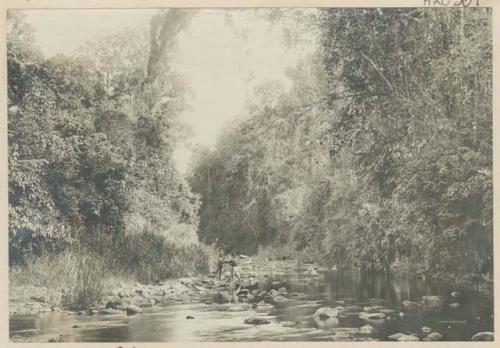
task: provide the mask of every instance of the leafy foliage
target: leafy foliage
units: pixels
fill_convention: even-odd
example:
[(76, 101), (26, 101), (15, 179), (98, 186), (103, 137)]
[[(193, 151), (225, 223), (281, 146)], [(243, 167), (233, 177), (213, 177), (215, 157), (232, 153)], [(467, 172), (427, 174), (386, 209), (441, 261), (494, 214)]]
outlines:
[[(10, 13), (8, 47), (9, 108), (9, 229), (12, 264), (22, 262), (36, 250), (43, 254), (55, 243), (61, 246), (77, 243), (89, 250), (107, 256), (109, 262), (119, 268), (124, 255), (130, 235), (145, 236), (153, 232), (173, 250), (197, 244), (198, 199), (174, 166), (172, 152), (184, 129), (177, 117), (184, 107), (184, 81), (169, 68), (169, 56), (175, 48), (176, 34), (188, 23), (189, 15), (184, 10), (160, 11), (151, 19), (151, 35), (143, 28), (130, 29), (106, 35), (84, 44), (77, 55), (70, 57), (61, 55), (45, 59), (36, 48), (31, 28), (17, 12)], [(171, 275), (164, 272), (160, 276)]]
[(344, 268), (365, 268), (385, 270), (402, 265), (416, 274), (463, 277), (481, 273), (492, 266), (492, 90), (491, 13), (486, 9), (331, 9), (319, 11), (314, 28), (320, 27), (319, 48), (310, 59), (288, 72), (294, 86), (286, 93), (277, 85), (267, 84), (255, 92), (256, 98), (249, 107), (249, 117), (226, 131), (214, 152), (202, 152), (193, 167), (190, 181), (194, 191), (202, 196), (200, 234), (204, 240), (254, 252), (261, 246), (274, 246), (281, 250), (284, 242), (296, 253)]

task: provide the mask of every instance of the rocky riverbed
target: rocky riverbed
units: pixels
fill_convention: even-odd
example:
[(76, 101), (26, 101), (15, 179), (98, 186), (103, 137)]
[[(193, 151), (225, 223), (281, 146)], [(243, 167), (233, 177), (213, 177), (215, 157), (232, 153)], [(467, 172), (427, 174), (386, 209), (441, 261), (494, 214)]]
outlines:
[[(11, 340), (16, 341), (84, 341), (103, 340), (145, 340), (162, 341), (178, 337), (182, 340), (332, 340), (343, 341), (376, 340), (414, 341), (465, 340), (493, 340), (492, 317), (485, 302), (478, 302), (474, 297), (479, 295), (462, 290), (454, 291), (440, 287), (419, 288), (419, 284), (410, 284), (415, 288), (411, 292), (398, 283), (386, 289), (383, 281), (358, 278), (356, 274), (346, 276), (314, 264), (299, 265), (293, 261), (256, 262), (246, 258), (240, 263), (241, 282), (231, 282), (229, 271), (225, 273), (222, 281), (210, 276), (192, 277), (165, 281), (154, 285), (134, 284), (122, 284), (106, 293), (101, 304), (78, 311), (68, 311), (53, 304), (58, 298), (44, 289), (10, 288)], [(44, 332), (40, 327), (50, 326), (55, 322), (73, 323), (71, 327), (52, 327)], [(189, 321), (195, 323), (196, 331), (186, 333)], [(130, 328), (124, 333), (109, 329), (114, 326)], [(170, 332), (166, 338), (165, 327), (158, 328), (167, 321)]]

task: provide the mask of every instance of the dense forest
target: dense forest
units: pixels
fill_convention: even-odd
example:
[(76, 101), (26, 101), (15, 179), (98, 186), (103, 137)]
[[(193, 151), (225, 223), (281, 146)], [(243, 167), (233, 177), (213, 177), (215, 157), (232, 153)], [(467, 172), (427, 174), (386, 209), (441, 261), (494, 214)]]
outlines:
[[(488, 9), (466, 9), (406, 9), (324, 9), (308, 20), (311, 32), (316, 33), (318, 46), (314, 54), (287, 73), (294, 84), (289, 91), (271, 82), (258, 87), (248, 105), (247, 114), (227, 126), (214, 149), (198, 150), (186, 178), (176, 169), (172, 153), (186, 133), (180, 116), (188, 104), (185, 81), (169, 63), (179, 33), (188, 25), (194, 11), (165, 11), (153, 16), (148, 30), (132, 29), (101, 36), (83, 45), (78, 55), (45, 58), (35, 42), (33, 30), (19, 13), (9, 13), (8, 26), (9, 239), (11, 272), (29, 272), (30, 280), (49, 287), (63, 279), (74, 290), (68, 304), (94, 301), (99, 296), (100, 282), (109, 270), (131, 274), (144, 283), (208, 270), (215, 247), (242, 253), (305, 259), (348, 269), (373, 269), (461, 279), (472, 278), (492, 268), (492, 62), (491, 17)], [(284, 11), (269, 20), (293, 22), (297, 18)]]
[(290, 92), (284, 93), (271, 83), (259, 88), (249, 108), (247, 119), (228, 128), (214, 151), (201, 152), (193, 165), (189, 181), (193, 190), (201, 194), (200, 235), (203, 241), (210, 243), (216, 241), (227, 248), (253, 253), (259, 251), (275, 257), (302, 257), (343, 268), (409, 271), (417, 275), (461, 278), (474, 276), (492, 267), (492, 85), (491, 66), (491, 25), (487, 10), (368, 9), (361, 11), (336, 9), (322, 11), (314, 24), (318, 33), (319, 48), (313, 57), (288, 73), (294, 84)]

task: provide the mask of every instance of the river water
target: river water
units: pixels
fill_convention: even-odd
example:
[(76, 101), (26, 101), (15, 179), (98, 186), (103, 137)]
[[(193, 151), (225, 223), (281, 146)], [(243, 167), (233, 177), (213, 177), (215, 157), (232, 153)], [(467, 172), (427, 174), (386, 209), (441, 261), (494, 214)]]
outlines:
[[(493, 331), (493, 300), (491, 296), (470, 288), (454, 287), (445, 282), (415, 280), (403, 278), (389, 279), (382, 275), (332, 271), (316, 276), (300, 274), (290, 274), (276, 278), (269, 277), (258, 283), (266, 290), (284, 287), (288, 290), (287, 301), (252, 309), (246, 309), (234, 304), (207, 304), (203, 303), (160, 305), (145, 309), (143, 314), (130, 316), (124, 314), (81, 316), (60, 312), (53, 312), (39, 316), (10, 316), (10, 338), (16, 341), (46, 342), (51, 338), (61, 335), (64, 341), (93, 342), (231, 341), (317, 341), (388, 340), (388, 336), (397, 333), (412, 334), (424, 340), (429, 331), (439, 332), (445, 341), (469, 341), (476, 332)], [(426, 295), (440, 295), (444, 303), (437, 307), (418, 306), (409, 308), (402, 305), (403, 300), (418, 302)], [(323, 320), (311, 317), (317, 309), (324, 306), (348, 308), (337, 317)], [(386, 319), (368, 320), (359, 318), (359, 312), (370, 306), (377, 306), (388, 313)], [(257, 316), (268, 319), (271, 323), (263, 325), (245, 325), (244, 320), (252, 316)], [(373, 329), (363, 333), (358, 329), (369, 324)], [(449, 303), (460, 303), (458, 308), (449, 307)], [(451, 296), (452, 291), (460, 292), (460, 297)]]

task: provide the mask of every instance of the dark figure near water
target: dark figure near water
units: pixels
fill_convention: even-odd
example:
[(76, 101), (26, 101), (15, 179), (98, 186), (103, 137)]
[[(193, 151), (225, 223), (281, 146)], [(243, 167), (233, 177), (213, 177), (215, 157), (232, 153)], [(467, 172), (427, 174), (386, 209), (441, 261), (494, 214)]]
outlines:
[(229, 263), (231, 266), (231, 278), (233, 281), (235, 276), (238, 280), (238, 282), (241, 282), (241, 277), (240, 279), (239, 272), (237, 267), (236, 258), (236, 254), (234, 253), (232, 253), (230, 258)]
[(221, 279), (222, 271), (225, 260), (224, 259), (224, 253), (222, 252), (220, 252), (217, 263), (217, 269), (216, 274), (218, 274), (218, 277), (220, 281)]

